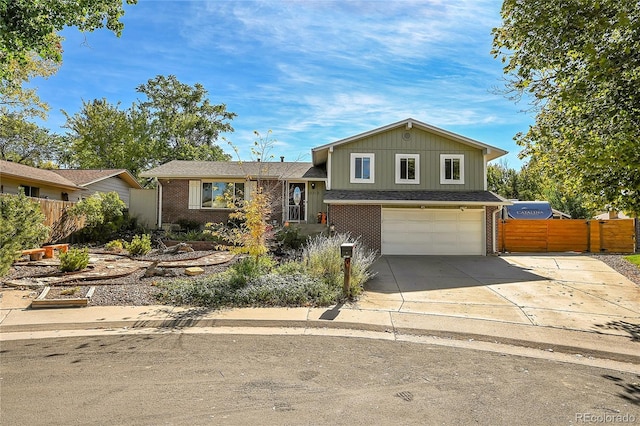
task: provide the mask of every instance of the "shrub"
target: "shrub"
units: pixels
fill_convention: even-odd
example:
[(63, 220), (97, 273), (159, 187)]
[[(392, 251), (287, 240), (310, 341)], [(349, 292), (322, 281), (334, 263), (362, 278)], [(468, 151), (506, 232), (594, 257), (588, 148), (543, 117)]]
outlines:
[(378, 254), (364, 245), (359, 237), (354, 240), (349, 233), (330, 236), (319, 235), (310, 239), (303, 250), (303, 258), (306, 263), (308, 272), (312, 277), (321, 278), (334, 287), (342, 287), (344, 280), (343, 266), (344, 262), (340, 254), (340, 246), (344, 243), (355, 243), (351, 266), (350, 296), (355, 296), (361, 293), (365, 282), (373, 277), (370, 268)]
[(21, 250), (30, 249), (39, 246), (48, 239), (49, 229), (44, 224), (44, 216), (38, 203), (25, 196), (22, 190), (18, 195), (0, 195), (0, 276), (6, 274)]
[(142, 236), (138, 235), (135, 235), (130, 243), (124, 241), (124, 247), (132, 256), (145, 255), (151, 251), (151, 238), (149, 234), (143, 234)]
[(79, 271), (84, 269), (88, 266), (89, 262), (89, 257), (88, 248), (82, 249), (71, 249), (64, 253), (60, 253), (60, 270), (64, 272), (68, 272)]
[(105, 245), (105, 249), (109, 251), (119, 252), (123, 250), (124, 246), (122, 240), (117, 239), (119, 240), (113, 240), (109, 242)]
[(322, 280), (312, 278), (307, 275), (300, 275), (284, 276), (272, 273), (253, 278), (245, 285), (237, 287), (230, 277), (230, 271), (216, 275), (196, 280), (183, 280), (168, 284), (160, 283), (164, 290), (159, 296), (161, 300), (169, 303), (216, 308), (232, 306), (326, 306), (336, 302), (340, 296), (340, 290), (332, 287)]
[(85, 227), (79, 231), (75, 237), (82, 241), (104, 241), (121, 229), (126, 227), (135, 228), (137, 224), (135, 219), (129, 219), (125, 217), (123, 212), (126, 207), (125, 203), (120, 199), (117, 192), (110, 192), (108, 193), (97, 193), (79, 202), (74, 206), (68, 212), (71, 217), (84, 217), (85, 221)]
[(297, 250), (301, 248), (307, 241), (307, 237), (301, 234), (299, 228), (292, 226), (286, 226), (281, 228), (276, 232), (275, 237), (276, 240), (281, 249), (286, 250)]

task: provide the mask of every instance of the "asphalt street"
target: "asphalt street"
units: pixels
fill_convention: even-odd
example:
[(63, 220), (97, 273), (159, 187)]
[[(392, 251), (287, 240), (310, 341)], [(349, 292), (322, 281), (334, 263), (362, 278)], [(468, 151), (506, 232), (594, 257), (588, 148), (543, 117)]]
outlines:
[(377, 340), (352, 337), (164, 333), (109, 335), (3, 341), (1, 346), (0, 381), (0, 425), (59, 425), (258, 424), (429, 424), (462, 425), (470, 424), (513, 425), (624, 423), (640, 423), (640, 376), (636, 373), (536, 358), (395, 340)]

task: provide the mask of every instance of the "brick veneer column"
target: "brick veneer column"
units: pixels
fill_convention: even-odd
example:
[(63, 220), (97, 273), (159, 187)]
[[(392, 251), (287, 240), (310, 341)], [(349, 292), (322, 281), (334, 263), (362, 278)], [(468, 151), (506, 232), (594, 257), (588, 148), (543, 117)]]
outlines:
[(350, 232), (353, 237), (361, 236), (362, 242), (369, 248), (380, 252), (381, 248), (381, 206), (377, 205), (330, 205), (328, 210), (329, 222), (335, 225), (336, 231), (341, 233), (346, 232)]
[(486, 242), (486, 249), (485, 254), (493, 254), (497, 252), (496, 248), (494, 245), (494, 238), (496, 231), (494, 224), (494, 215), (498, 208), (497, 206), (487, 206), (485, 210), (486, 210), (486, 236), (485, 234)]

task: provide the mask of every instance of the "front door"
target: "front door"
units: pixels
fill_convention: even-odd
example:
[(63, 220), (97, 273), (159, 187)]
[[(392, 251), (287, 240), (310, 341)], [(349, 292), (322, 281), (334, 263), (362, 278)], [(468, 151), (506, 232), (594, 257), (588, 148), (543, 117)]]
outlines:
[(305, 222), (305, 210), (306, 198), (305, 194), (306, 190), (306, 185), (303, 181), (302, 183), (289, 183), (288, 188), (288, 215), (287, 220), (293, 222)]

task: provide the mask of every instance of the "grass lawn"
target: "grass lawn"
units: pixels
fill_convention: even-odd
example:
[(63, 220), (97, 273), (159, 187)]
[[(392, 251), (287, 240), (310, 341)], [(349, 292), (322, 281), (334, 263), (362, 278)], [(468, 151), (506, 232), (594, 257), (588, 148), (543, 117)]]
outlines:
[(628, 261), (640, 267), (640, 254), (634, 254), (636, 255), (625, 256), (624, 258)]

